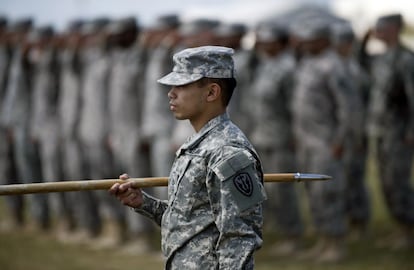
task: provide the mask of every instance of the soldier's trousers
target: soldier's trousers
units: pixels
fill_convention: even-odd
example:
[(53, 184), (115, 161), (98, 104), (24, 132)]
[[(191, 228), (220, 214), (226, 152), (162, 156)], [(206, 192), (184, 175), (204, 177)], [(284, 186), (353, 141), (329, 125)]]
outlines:
[(326, 181), (315, 181), (305, 183), (308, 195), (310, 210), (316, 232), (322, 235), (335, 237), (339, 236), (343, 236), (346, 232), (345, 191), (345, 175), (343, 161), (333, 157), (330, 146), (323, 142), (308, 142), (303, 140), (298, 142), (297, 147), (297, 153), (299, 170), (308, 173), (318, 173), (332, 176), (332, 180)]
[[(150, 143), (150, 162), (152, 169), (152, 176), (159, 177), (168, 176), (174, 159), (174, 153), (172, 150), (170, 135), (166, 134), (156, 134)], [(152, 191), (154, 195), (158, 198), (166, 200), (167, 198), (167, 189), (164, 187), (155, 187)]]
[[(18, 183), (14, 165), (13, 145), (9, 142), (7, 137), (6, 130), (0, 127), (0, 182), (1, 185), (14, 184)], [(11, 218), (14, 223), (22, 225), (23, 221), (23, 213), (21, 210), (23, 207), (23, 197), (21, 196), (14, 195), (4, 197), (4, 201), (6, 202), (6, 206), (9, 214)]]
[[(29, 183), (40, 182), (42, 179), (40, 158), (39, 157), (38, 146), (29, 140), (28, 132), (25, 127), (21, 127), (14, 129), (14, 154), (18, 178), (18, 183)], [(45, 229), (50, 226), (50, 215), (49, 211), (48, 198), (46, 194), (28, 194), (27, 196), (29, 205), (29, 212), (37, 225)], [(17, 211), (24, 211), (22, 202), (17, 202), (18, 206), (23, 208), (17, 209)]]
[[(284, 236), (298, 236), (302, 234), (303, 230), (303, 225), (301, 219), (299, 204), (295, 183), (266, 183), (265, 186), (268, 197), (268, 199), (265, 203), (265, 213), (268, 216), (264, 218), (270, 222), (274, 220), (277, 226), (277, 230)], [(293, 151), (289, 149), (277, 148), (265, 148), (257, 147), (258, 153), (261, 159), (264, 172), (269, 173), (292, 172), (296, 171), (295, 158)]]
[[(69, 206), (69, 210), (74, 216), (76, 225), (80, 228), (85, 229), (92, 235), (98, 234), (101, 228), (101, 224), (96, 195), (91, 191), (80, 191), (68, 193)], [(62, 162), (63, 178), (66, 180), (78, 180), (87, 179), (85, 166), (80, 144), (77, 138), (68, 136), (62, 139)]]
[(219, 251), (215, 250), (217, 243), (217, 239), (214, 234), (212, 234), (211, 226), (197, 235), (193, 235), (190, 240), (185, 243), (171, 254), (164, 254), (167, 258), (165, 265), (165, 270), (189, 270), (210, 269), (214, 270), (223, 269), (227, 269), (254, 270), (254, 257), (252, 248), (248, 245), (242, 247), (238, 246), (225, 251), (227, 252), (234, 252), (230, 258), (220, 258), (219, 260)]
[(358, 147), (351, 145), (345, 150), (346, 152), (344, 160), (345, 164), (346, 182), (346, 204), (347, 218), (351, 224), (357, 224), (365, 226), (368, 224), (371, 214), (371, 210), (370, 199), (366, 184), (365, 178), (367, 154), (367, 145), (365, 144)]
[[(106, 144), (102, 141), (97, 142), (82, 144), (82, 149), (87, 168), (88, 178), (93, 179), (118, 178), (114, 175), (112, 155)], [(123, 224), (125, 219), (124, 208), (118, 201), (105, 190), (98, 190), (94, 192), (98, 199), (99, 210), (100, 216), (105, 219), (114, 221)]]
[(414, 225), (414, 191), (411, 182), (411, 170), (413, 159), (414, 146), (405, 144), (402, 137), (386, 136), (378, 141), (378, 157), (380, 177), (382, 188), (386, 203), (393, 217), (401, 224), (412, 226)]
[[(39, 139), (39, 151), (41, 162), (42, 168), (43, 181), (48, 182), (61, 181), (63, 176), (62, 174), (61, 161), (61, 151), (58, 132), (56, 132), (57, 128), (48, 128), (44, 127), (42, 131), (42, 135)], [(50, 207), (54, 214), (60, 221), (65, 220), (66, 222), (73, 223), (73, 214), (70, 210), (70, 204), (68, 200), (69, 193), (54, 193), (48, 194), (49, 198), (49, 203)]]
[[(118, 168), (122, 170), (120, 173), (128, 173), (130, 177), (148, 177), (149, 173), (149, 165), (148, 152), (140, 147), (140, 140), (135, 135), (134, 137), (126, 138), (113, 141), (113, 156)], [(147, 218), (141, 215), (137, 215), (134, 211), (125, 211), (125, 217), (129, 232), (132, 237), (153, 231), (155, 225)], [(123, 211), (126, 208), (119, 204), (122, 208)]]

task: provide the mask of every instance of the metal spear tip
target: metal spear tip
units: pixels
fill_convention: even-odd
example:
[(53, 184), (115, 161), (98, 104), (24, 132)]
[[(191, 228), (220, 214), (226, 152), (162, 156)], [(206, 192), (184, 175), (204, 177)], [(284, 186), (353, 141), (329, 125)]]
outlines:
[(296, 173), (295, 176), (295, 180), (299, 182), (304, 181), (311, 181), (316, 180), (314, 181), (321, 180), (331, 180), (332, 178), (332, 177), (328, 175), (309, 173)]

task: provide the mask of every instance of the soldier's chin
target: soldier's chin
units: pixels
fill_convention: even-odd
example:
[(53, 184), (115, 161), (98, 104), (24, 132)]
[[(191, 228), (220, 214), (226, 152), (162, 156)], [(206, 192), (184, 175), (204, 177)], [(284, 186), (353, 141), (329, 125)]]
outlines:
[(176, 113), (174, 113), (174, 115), (175, 119), (180, 120), (185, 120), (189, 118), (183, 116), (183, 115)]

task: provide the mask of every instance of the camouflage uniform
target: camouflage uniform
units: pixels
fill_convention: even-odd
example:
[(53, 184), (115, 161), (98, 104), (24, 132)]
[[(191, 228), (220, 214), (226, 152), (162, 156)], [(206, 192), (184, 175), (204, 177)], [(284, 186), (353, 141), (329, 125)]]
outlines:
[[(108, 54), (107, 41), (101, 41), (97, 44), (89, 44), (81, 50), (82, 68), (82, 74), (81, 97), (82, 106), (79, 127), (78, 131), (85, 162), (87, 173), (86, 177), (92, 179), (112, 178), (114, 174), (112, 158), (108, 140), (109, 136), (109, 120), (108, 99), (110, 60)], [(121, 210), (115, 203), (105, 191), (97, 191), (93, 194), (97, 196), (99, 211), (103, 216), (109, 220), (123, 220), (124, 217)], [(103, 27), (108, 23), (97, 19), (83, 26), (82, 30), (85, 35), (99, 35), (102, 39)], [(95, 220), (98, 232), (102, 224), (100, 220)]]
[(151, 142), (150, 150), (151, 162), (154, 176), (162, 176), (167, 175), (172, 164), (174, 153), (171, 146), (171, 138), (170, 133), (175, 121), (168, 108), (168, 97), (166, 93), (169, 87), (162, 85), (156, 83), (156, 79), (165, 74), (168, 67), (170, 70), (172, 50), (161, 45), (161, 46), (155, 49), (149, 62), (147, 68), (145, 95), (144, 94), (145, 99), (143, 111), (143, 130), (144, 134)]
[[(30, 128), (31, 88), (32, 72), (27, 60), (23, 54), (22, 48), (19, 45), (14, 51), (10, 68), (10, 74), (2, 114), (3, 122), (8, 129), (13, 132), (13, 149), (17, 173), (17, 181), (25, 183), (39, 182), (42, 178), (40, 161), (37, 146), (30, 138)], [(50, 225), (49, 212), (47, 198), (46, 194), (34, 194), (28, 196), (30, 203), (30, 212), (36, 224), (46, 230)], [(23, 197), (14, 197), (12, 204), (13, 212), (23, 219)]]
[[(111, 52), (111, 59), (110, 78), (108, 93), (108, 106), (110, 118), (110, 124), (109, 133), (114, 161), (118, 169), (122, 172), (127, 172), (135, 177), (143, 177), (149, 175), (149, 164), (147, 156), (147, 151), (143, 149), (142, 118), (143, 96), (143, 73), (144, 69), (142, 52), (134, 43), (125, 48), (114, 48)], [(125, 218), (131, 234), (134, 236), (150, 231), (151, 225), (148, 220), (128, 212)], [(113, 29), (112, 33), (122, 35), (123, 31), (127, 31), (129, 26), (136, 28), (135, 22), (130, 21), (124, 19), (114, 23), (114, 28), (118, 24), (119, 30)]]
[(252, 99), (250, 87), (254, 78), (255, 70), (258, 63), (254, 50), (250, 50), (242, 48), (242, 39), (247, 32), (247, 28), (245, 25), (237, 23), (222, 23), (216, 28), (214, 30), (218, 43), (222, 46), (230, 47), (234, 49), (234, 56), (233, 56), (236, 73), (237, 85), (228, 108), (228, 112), (233, 122), (250, 138), (251, 129), (254, 124), (254, 120), (252, 116), (252, 106), (251, 101)]
[[(0, 118), (0, 141), (2, 142), (0, 145), (0, 184), (7, 184), (15, 181), (15, 177), (13, 168), (12, 143), (10, 139), (6, 128), (2, 122), (1, 116)], [(3, 40), (6, 32), (7, 26), (7, 20), (0, 16), (0, 39), (2, 39), (0, 42), (0, 114), (4, 113), (3, 112), (3, 108), (5, 105), (5, 101), (4, 101), (6, 93), (9, 74), (11, 55), (11, 50), (7, 44)], [(5, 200), (9, 209), (9, 215), (14, 215), (17, 213), (13, 209), (14, 202), (16, 202), (16, 198), (5, 197)], [(11, 221), (17, 225), (22, 220), (17, 216), (12, 216)]]
[[(78, 131), (80, 121), (81, 109), (81, 92), (82, 70), (81, 57), (79, 52), (79, 48), (74, 48), (80, 44), (72, 45), (67, 45), (68, 47), (63, 49), (60, 54), (60, 64), (61, 68), (60, 79), (60, 92), (58, 104), (58, 112), (60, 123), (60, 135), (62, 151), (62, 165), (63, 179), (68, 180), (77, 180), (86, 178), (86, 172), (85, 163)], [(92, 235), (96, 234), (99, 229), (98, 216), (98, 210), (94, 196), (91, 191), (80, 191), (69, 194), (72, 209), (77, 209), (73, 212), (76, 224), (80, 230), (85, 230)], [(83, 23), (74, 21), (70, 27), (68, 35), (75, 34), (72, 32), (79, 32)]]
[[(30, 35), (31, 41), (37, 44), (42, 42), (47, 44), (45, 48), (39, 49), (33, 48), (32, 54), (38, 56), (33, 60), (32, 103), (31, 112), (32, 116), (30, 132), (31, 137), (38, 143), (41, 162), (41, 168), (43, 177), (42, 181), (57, 181), (62, 179), (60, 143), (60, 137), (58, 132), (59, 128), (57, 109), (57, 102), (59, 94), (59, 87), (58, 83), (59, 73), (59, 68), (57, 58), (56, 51), (50, 44), (54, 34), (52, 28), (48, 27), (35, 29)], [(69, 203), (67, 199), (68, 195), (64, 193), (48, 194), (50, 201), (50, 206), (59, 219), (62, 217), (67, 222), (72, 222), (72, 213), (70, 213)]]
[[(262, 245), (262, 203), (265, 198), (262, 172), (260, 162), (252, 146), (244, 135), (229, 119), (226, 113), (212, 119), (197, 133), (192, 136), (178, 149), (169, 179), (168, 201), (158, 200), (144, 193), (144, 204), (136, 211), (149, 217), (161, 226), (163, 254), (167, 257), (166, 269), (253, 269), (254, 263), (253, 252)], [(175, 65), (173, 71), (158, 81), (168, 85), (183, 85), (206, 77), (233, 78), (233, 63), (231, 59), (232, 49), (209, 46), (184, 50), (174, 56)]]
[(303, 58), (296, 74), (296, 83), (293, 100), (293, 125), (297, 148), (298, 165), (300, 170), (313, 173), (322, 172), (332, 176), (333, 181), (325, 182), (313, 182), (306, 185), (309, 195), (309, 202), (315, 229), (323, 235), (332, 236), (342, 236), (346, 233), (345, 212), (345, 180), (343, 160), (332, 155), (332, 145), (343, 145), (348, 124), (347, 120), (348, 112), (348, 99), (347, 94), (349, 93), (344, 70), (336, 54), (329, 49), (316, 56), (310, 56)]
[(378, 138), (378, 157), (381, 183), (383, 192), (385, 196), (386, 203), (393, 217), (401, 224), (409, 226), (413, 226), (414, 222), (414, 192), (410, 182), (411, 168), (414, 149), (412, 145), (405, 143), (407, 136), (414, 136), (414, 57), (413, 52), (399, 45), (385, 53), (374, 60), (372, 67), (373, 85), (371, 92), (369, 122), (371, 135)]
[[(368, 224), (371, 212), (369, 195), (365, 181), (365, 172), (368, 149), (368, 142), (366, 130), (366, 110), (368, 103), (370, 83), (370, 79), (368, 74), (357, 61), (351, 50), (355, 42), (355, 36), (352, 28), (349, 22), (342, 22), (331, 25), (331, 40), (338, 52), (346, 73), (350, 87), (349, 99), (350, 125), (348, 134), (346, 137), (344, 157), (346, 176), (346, 209), (350, 225), (355, 227), (355, 229), (364, 230)], [(347, 48), (350, 52), (345, 52), (343, 48)]]
[[(136, 211), (148, 216), (157, 222), (162, 228), (162, 247), (164, 254), (167, 258), (167, 269), (213, 269), (218, 266), (224, 269), (241, 269), (252, 260), (253, 251), (261, 246), (261, 228), (262, 224), (261, 207), (257, 203), (263, 200), (261, 176), (257, 169), (258, 161), (254, 154), (251, 146), (238, 128), (231, 123), (225, 114), (210, 121), (203, 129), (188, 140), (176, 153), (176, 159), (171, 171), (168, 193), (169, 197), (168, 202), (159, 200), (146, 196), (144, 206)], [(255, 194), (248, 196), (238, 191), (232, 183), (243, 175), (249, 175), (253, 181)]]
[[(172, 67), (172, 63), (171, 59), (174, 51), (174, 47), (178, 41), (177, 29), (179, 25), (179, 18), (173, 14), (159, 17), (152, 29), (165, 33), (164, 38), (160, 40), (156, 47), (151, 53), (146, 67), (144, 95), (142, 132), (149, 145), (149, 156), (152, 170), (151, 175), (156, 176), (164, 176), (168, 174), (172, 164), (174, 156), (174, 151), (171, 145), (171, 131), (175, 124), (175, 120), (169, 110), (167, 92), (170, 87), (164, 85), (158, 84), (156, 80), (170, 71)], [(167, 193), (165, 188), (155, 187), (152, 191), (161, 198), (166, 199)]]
[[(256, 121), (251, 136), (252, 143), (254, 144), (263, 160), (263, 166), (265, 171), (272, 172), (292, 172), (296, 170), (294, 151), (294, 146), (291, 122), (290, 102), (292, 94), (291, 76), (295, 65), (292, 55), (288, 51), (284, 51), (276, 56), (264, 60), (258, 71), (259, 76), (253, 84), (251, 92), (254, 92), (255, 116)], [(301, 234), (303, 230), (299, 211), (298, 199), (296, 193), (294, 183), (282, 183), (277, 185), (269, 184), (265, 186), (272, 199), (268, 201), (268, 221), (272, 222), (271, 219), (275, 219), (278, 228), (284, 236), (296, 236)]]

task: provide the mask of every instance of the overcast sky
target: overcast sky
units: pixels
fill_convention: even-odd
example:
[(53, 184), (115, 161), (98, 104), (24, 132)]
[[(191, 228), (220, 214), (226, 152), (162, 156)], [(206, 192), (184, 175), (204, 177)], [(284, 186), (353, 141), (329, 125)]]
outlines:
[(181, 15), (184, 20), (202, 16), (214, 17), (226, 21), (242, 21), (249, 24), (253, 24), (258, 20), (274, 14), (279, 14), (301, 2), (313, 3), (330, 8), (335, 12), (353, 21), (357, 28), (365, 28), (374, 21), (377, 16), (389, 12), (401, 12), (407, 20), (414, 24), (414, 0), (288, 0), (167, 0), (34, 0), (0, 0), (0, 12), (12, 19), (24, 16), (33, 16), (37, 25), (52, 24), (61, 29), (65, 26), (68, 21), (74, 18), (90, 18), (103, 15), (114, 18), (133, 15), (137, 17), (142, 24), (148, 25), (159, 15), (175, 12)]

